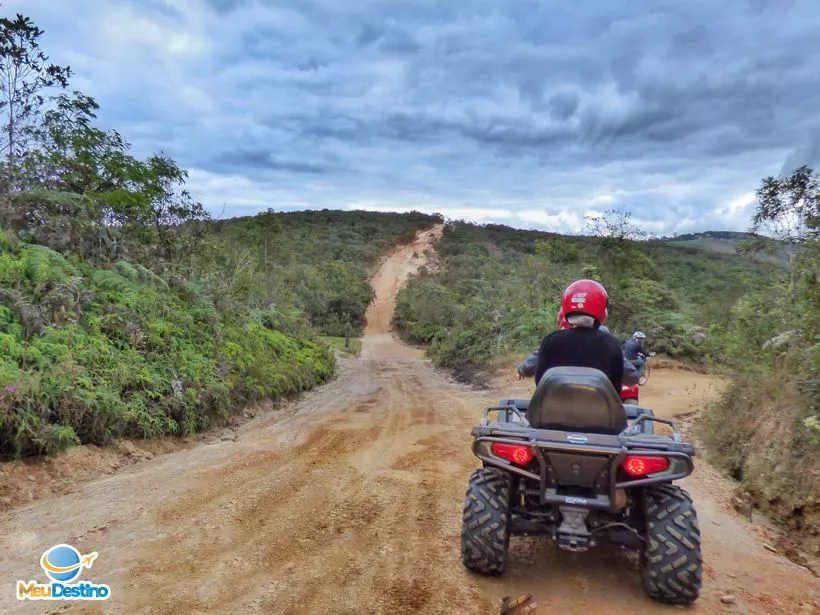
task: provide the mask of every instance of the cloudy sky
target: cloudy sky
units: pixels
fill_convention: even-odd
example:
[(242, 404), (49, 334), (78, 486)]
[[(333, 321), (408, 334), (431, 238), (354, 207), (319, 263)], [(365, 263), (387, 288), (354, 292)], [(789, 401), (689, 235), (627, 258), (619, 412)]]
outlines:
[(101, 123), (119, 130), (142, 156), (162, 149), (189, 169), (191, 189), (216, 216), (244, 215), (272, 207), (277, 210), (317, 208), (439, 211), (451, 217), (573, 232), (582, 229), (584, 216), (610, 208), (628, 209), (649, 232), (663, 233), (747, 228), (759, 179), (805, 163), (820, 167), (820, 1), (806, 0), (4, 0), (3, 12), (23, 11), (46, 31), (42, 45), (54, 62), (71, 65), (75, 73), (73, 86), (95, 97), (102, 106)]

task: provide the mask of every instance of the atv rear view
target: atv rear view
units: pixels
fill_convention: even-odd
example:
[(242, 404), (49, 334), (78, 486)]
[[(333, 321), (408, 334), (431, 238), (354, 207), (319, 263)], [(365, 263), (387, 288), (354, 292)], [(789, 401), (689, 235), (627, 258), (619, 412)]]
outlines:
[[(655, 417), (651, 410), (637, 406), (624, 406), (606, 375), (591, 368), (565, 367), (550, 369), (541, 380), (531, 400), (503, 400), (498, 407), (486, 408), (481, 424), (473, 429), (473, 452), (484, 464), (472, 474), (466, 494), (461, 537), (461, 560), (467, 568), (483, 574), (500, 575), (506, 571), (510, 536), (547, 535), (566, 551), (585, 551), (604, 541), (640, 552), (640, 572), (645, 593), (657, 601), (673, 604), (690, 604), (698, 598), (702, 580), (700, 536), (694, 503), (688, 493), (672, 483), (693, 473), (694, 446), (683, 441), (673, 422)], [(664, 423), (672, 428), (672, 436), (655, 435), (654, 423)]]

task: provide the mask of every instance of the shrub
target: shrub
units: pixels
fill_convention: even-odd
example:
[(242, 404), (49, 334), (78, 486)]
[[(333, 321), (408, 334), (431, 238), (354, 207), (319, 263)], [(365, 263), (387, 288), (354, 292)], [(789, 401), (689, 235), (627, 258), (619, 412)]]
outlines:
[[(612, 301), (608, 327), (623, 340), (638, 328), (649, 333), (652, 349), (676, 358), (699, 362), (719, 355), (714, 345), (725, 338), (712, 336), (708, 344), (695, 345), (692, 335), (694, 325), (714, 324), (702, 316), (706, 305), (724, 312), (719, 321), (725, 323), (737, 297), (717, 293), (716, 289), (755, 290), (776, 277), (769, 267), (749, 263), (734, 255), (716, 255), (653, 243), (605, 241), (587, 237), (568, 237), (491, 225), (479, 226), (458, 223), (446, 225), (440, 247), (440, 272), (434, 276), (427, 273), (415, 276), (398, 295), (394, 326), (406, 340), (431, 344), (430, 355), (438, 365), (464, 370), (466, 363), (477, 369), (493, 358), (513, 352), (530, 353), (542, 337), (554, 329), (561, 293), (571, 281), (583, 276), (598, 279), (607, 287)], [(721, 305), (712, 304), (719, 295)]]
[[(291, 395), (330, 379), (335, 365), (332, 353), (322, 345), (276, 330), (273, 315), (220, 315), (198, 285), (185, 281), (171, 287), (145, 268), (120, 260), (112, 269), (90, 269), (82, 276), (59, 255), (43, 246), (22, 246), (18, 248), (7, 246), (0, 251), (0, 280), (7, 301), (0, 308), (0, 385), (5, 388), (0, 403), (0, 458), (55, 452), (76, 442), (104, 444), (112, 437), (153, 437), (167, 434), (186, 435), (203, 428), (251, 400)], [(73, 287), (56, 303), (54, 292), (62, 283)], [(34, 333), (29, 326), (36, 316), (42, 324)]]

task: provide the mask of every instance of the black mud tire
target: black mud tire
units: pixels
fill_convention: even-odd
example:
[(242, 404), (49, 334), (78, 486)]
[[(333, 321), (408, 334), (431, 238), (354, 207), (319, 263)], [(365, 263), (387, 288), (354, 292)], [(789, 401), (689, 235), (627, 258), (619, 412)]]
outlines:
[(502, 574), (506, 571), (510, 534), (510, 508), (512, 481), (510, 475), (496, 468), (482, 468), (472, 472), (465, 498), (461, 536), (461, 560), (465, 567), (481, 574), (497, 576)]
[(701, 588), (703, 571), (700, 534), (695, 507), (690, 495), (679, 487), (671, 485), (660, 485), (647, 488), (644, 493), (645, 545), (641, 554), (640, 569), (643, 586), (647, 595), (657, 601), (668, 604), (685, 605), (696, 602)]

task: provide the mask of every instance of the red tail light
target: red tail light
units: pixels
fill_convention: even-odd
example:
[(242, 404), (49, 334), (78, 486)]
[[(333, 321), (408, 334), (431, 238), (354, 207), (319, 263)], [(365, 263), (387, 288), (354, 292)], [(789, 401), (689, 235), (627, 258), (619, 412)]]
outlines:
[(491, 449), (493, 454), (521, 466), (527, 465), (534, 458), (534, 454), (531, 448), (527, 446), (506, 444), (497, 442), (492, 444)]
[(670, 464), (668, 458), (664, 457), (648, 456), (637, 456), (629, 455), (623, 460), (621, 467), (632, 477), (643, 476), (650, 474), (667, 470)]

